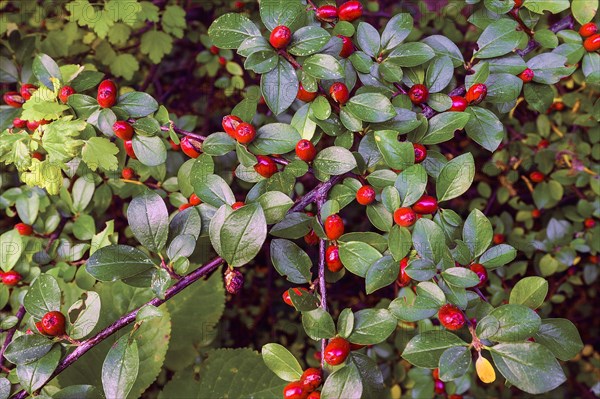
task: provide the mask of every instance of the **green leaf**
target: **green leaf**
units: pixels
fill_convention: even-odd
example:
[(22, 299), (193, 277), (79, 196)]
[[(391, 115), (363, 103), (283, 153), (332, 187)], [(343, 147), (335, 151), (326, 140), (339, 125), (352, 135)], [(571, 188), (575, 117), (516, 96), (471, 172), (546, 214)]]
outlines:
[(99, 168), (106, 171), (113, 171), (117, 169), (118, 165), (118, 161), (116, 155), (119, 151), (115, 144), (111, 142), (107, 139), (102, 137), (93, 137), (86, 141), (82, 149), (82, 159), (90, 169), (95, 171)]
[(445, 112), (434, 116), (430, 119), (428, 128), (426, 134), (420, 142), (423, 144), (436, 144), (450, 140), (454, 136), (454, 132), (457, 130), (463, 129), (470, 119), (469, 113), (459, 112)]
[(32, 315), (35, 319), (41, 320), (44, 315), (51, 311), (60, 311), (61, 299), (61, 292), (56, 278), (48, 274), (41, 274), (33, 282), (23, 300), (23, 304), (27, 312)]
[(139, 362), (137, 341), (130, 342), (129, 336), (124, 335), (114, 344), (108, 353), (102, 367), (102, 383), (105, 395), (109, 398), (125, 398), (130, 392), (137, 377), (139, 368)]
[(563, 361), (571, 360), (574, 357), (582, 350), (584, 346), (576, 326), (570, 321), (566, 319), (553, 318), (543, 320), (538, 332), (533, 336), (536, 342), (546, 347), (558, 358)]
[(164, 247), (166, 243), (168, 234), (169, 214), (163, 199), (153, 191), (147, 190), (140, 196), (133, 198), (127, 210), (127, 216), (130, 227), (139, 242), (153, 252), (160, 252)]
[(442, 272), (442, 276), (447, 283), (452, 286), (466, 288), (475, 286), (479, 284), (480, 282), (478, 275), (469, 269), (464, 267), (452, 267), (447, 269)]
[(213, 22), (209, 28), (208, 33), (213, 44), (219, 48), (228, 49), (235, 49), (247, 38), (261, 35), (255, 24), (242, 14), (236, 13), (229, 13), (219, 17)]
[(532, 309), (536, 309), (542, 305), (548, 292), (548, 281), (542, 278), (535, 276), (530, 276), (522, 279), (517, 282), (511, 291), (509, 301), (510, 304), (518, 304), (526, 306)]
[(313, 162), (313, 167), (318, 171), (327, 175), (340, 175), (350, 171), (357, 166), (356, 160), (350, 151), (342, 147), (327, 147), (318, 153)]
[(343, 367), (339, 368), (329, 375), (325, 381), (321, 393), (321, 399), (360, 399), (362, 396), (363, 388), (362, 383), (358, 369), (354, 364), (350, 363)]
[(311, 224), (312, 218), (302, 212), (294, 212), (289, 214), (280, 222), (271, 228), (270, 234), (277, 237), (295, 239), (300, 238), (307, 234), (311, 229)]
[[(293, 33), (292, 40), (287, 49), (290, 54), (297, 56), (307, 56), (320, 51), (329, 41), (331, 37), (329, 33), (323, 28), (315, 26), (306, 26), (301, 28)], [(262, 8), (263, 3), (261, 3)]]
[(373, 58), (377, 58), (378, 57), (381, 45), (381, 40), (380, 36), (378, 32), (370, 23), (360, 22), (356, 31), (356, 39), (359, 47), (368, 55)]
[(315, 340), (332, 338), (335, 334), (335, 325), (331, 316), (327, 311), (320, 307), (315, 308), (317, 309), (302, 312), (302, 322), (305, 332), (310, 338)]
[(349, 341), (356, 344), (368, 345), (372, 345), (380, 343), (386, 340), (394, 331), (397, 325), (397, 319), (386, 309), (365, 309), (354, 313), (354, 327), (351, 334), (347, 337)]
[(36, 334), (31, 335), (22, 335), (14, 339), (7, 347), (4, 356), (7, 360), (14, 364), (19, 365), (30, 363), (35, 361), (41, 358), (49, 352), (54, 343), (46, 337)]
[(542, 14), (546, 11), (548, 11), (553, 14), (557, 14), (569, 8), (570, 5), (568, 0), (527, 0), (523, 2), (523, 7), (524, 7), (535, 13)]
[(202, 144), (202, 148), (203, 152), (209, 155), (214, 156), (219, 156), (224, 155), (231, 151), (235, 150), (235, 140), (230, 136), (226, 133), (222, 132), (216, 132), (206, 137), (206, 138)]
[(399, 262), (394, 260), (395, 259), (388, 255), (378, 259), (372, 264), (367, 271), (365, 280), (366, 286), (366, 293), (370, 294), (379, 289), (387, 286), (393, 283), (398, 276), (399, 270)]
[(399, 320), (410, 322), (414, 322), (432, 317), (438, 312), (439, 304), (431, 299), (421, 296), (413, 296), (411, 301), (408, 297), (399, 297), (393, 300), (389, 306), (390, 312)]
[(277, 376), (286, 381), (292, 381), (299, 380), (303, 372), (302, 368), (297, 360), (286, 348), (281, 345), (273, 343), (270, 343), (263, 346), (261, 352), (263, 360), (269, 369), (274, 372)]
[(441, 35), (433, 35), (425, 38), (421, 41), (431, 47), (437, 56), (445, 56), (449, 57), (452, 61), (455, 68), (464, 64), (464, 59), (460, 50), (457, 45), (445, 36)]
[(516, 30), (518, 24), (514, 21), (509, 19), (503, 18), (491, 23), (482, 33), (477, 41), (478, 49), (473, 56), (481, 59), (497, 57), (509, 53), (517, 47), (521, 38), (521, 32)]
[(517, 252), (512, 246), (505, 244), (500, 244), (500, 245), (491, 247), (485, 252), (480, 256), (479, 263), (483, 264), (486, 268), (491, 269), (506, 265), (516, 258)]
[(511, 304), (499, 306), (482, 319), (478, 321), (476, 331), (478, 337), (494, 341), (505, 342), (517, 342), (531, 337), (539, 330), (541, 323), (541, 318), (531, 309), (523, 305)]
[(131, 54), (119, 54), (110, 65), (111, 72), (118, 77), (122, 77), (128, 80), (132, 79), (134, 74), (139, 68), (139, 64), (136, 58)]
[(420, 218), (416, 223), (414, 227), (412, 237), (413, 245), (418, 254), (423, 258), (432, 261), (435, 265), (441, 260), (445, 251), (447, 251), (447, 247), (441, 243), (445, 243), (445, 239), (443, 231), (436, 223), (428, 219)]
[(247, 263), (257, 255), (261, 248), (266, 238), (267, 230), (265, 216), (261, 207), (257, 204), (249, 204), (236, 210), (225, 218), (220, 233), (222, 256), (231, 266), (238, 267)]
[(354, 324), (354, 315), (350, 308), (345, 308), (339, 314), (337, 323), (338, 335), (343, 338), (347, 338), (351, 334)]
[(425, 80), (425, 83), (428, 88), (430, 93), (436, 93), (442, 91), (449, 84), (453, 77), (454, 73), (454, 67), (451, 59), (445, 55), (441, 57), (438, 57), (431, 63), (427, 69)]
[(280, 275), (286, 276), (287, 280), (295, 284), (302, 284), (310, 282), (312, 276), (310, 270), (312, 266), (312, 261), (305, 251), (291, 241), (283, 239), (275, 239), (271, 241), (270, 250), (271, 258), (273, 265)]
[(262, 21), (270, 32), (276, 27), (283, 25), (288, 27), (290, 30), (295, 31), (306, 23), (306, 8), (299, 0), (266, 0), (260, 2), (260, 16)]
[(399, 45), (411, 32), (413, 25), (413, 17), (407, 13), (399, 13), (394, 16), (388, 21), (384, 30), (381, 36), (381, 47), (386, 50), (390, 50)]
[(142, 35), (141, 39), (140, 50), (142, 53), (148, 55), (150, 59), (153, 63), (157, 64), (162, 60), (164, 56), (171, 53), (173, 45), (173, 38), (168, 34), (164, 32), (156, 30), (150, 30)]
[(392, 50), (388, 57), (389, 61), (401, 67), (415, 67), (424, 64), (435, 56), (435, 54), (431, 47), (426, 44), (418, 42), (412, 42), (408, 43), (404, 43), (399, 45)]
[(421, 164), (416, 164), (405, 169), (399, 174), (394, 183), (395, 187), (399, 192), (403, 208), (413, 204), (422, 196), (425, 191), (428, 179), (428, 177), (425, 169)]
[(92, 276), (101, 281), (114, 281), (120, 279), (124, 279), (138, 275), (147, 272), (155, 266), (151, 259), (142, 251), (130, 246), (122, 245), (112, 245), (98, 249), (88, 260), (86, 264), (86, 269)]
[(79, 339), (83, 338), (92, 332), (98, 321), (100, 316), (101, 304), (99, 295), (93, 291), (88, 291), (81, 295), (83, 297), (72, 304), (68, 311), (69, 319), (74, 321), (68, 325), (68, 335), (74, 339)]
[[(486, 149), (491, 152), (496, 150), (504, 138), (504, 126), (495, 114), (484, 108), (474, 106), (470, 106), (465, 110), (471, 117), (464, 127), (466, 132), (469, 137)], [(526, 91), (528, 86), (524, 87)]]
[(0, 264), (1, 269), (5, 272), (10, 271), (15, 266), (19, 259), (23, 250), (23, 241), (21, 236), (16, 229), (11, 229), (0, 235), (0, 258), (2, 261)]
[(207, 360), (202, 363), (200, 374), (200, 386), (196, 393), (201, 392), (204, 397), (219, 398), (242, 399), (252, 397), (264, 399), (280, 399), (283, 389), (287, 382), (282, 380), (267, 368), (260, 354), (249, 349), (221, 349), (210, 352)]
[(158, 103), (153, 97), (146, 93), (142, 92), (137, 92), (129, 92), (124, 94), (119, 97), (117, 105), (113, 109), (121, 110), (132, 118), (141, 118), (149, 115), (158, 110)]
[(295, 101), (299, 83), (298, 78), (291, 64), (280, 58), (278, 65), (273, 69), (267, 73), (263, 74), (261, 78), (261, 92), (270, 110), (277, 115), (288, 109), (291, 104)]
[(34, 58), (32, 66), (32, 71), (36, 78), (49, 89), (54, 90), (54, 85), (52, 79), (62, 80), (62, 76), (59, 68), (56, 62), (52, 58), (45, 54), (39, 54)]
[(553, 53), (543, 53), (545, 54), (540, 54), (532, 58), (527, 62), (527, 66), (534, 71), (534, 77), (533, 81), (535, 82), (549, 85), (557, 83), (563, 78), (569, 75), (573, 72), (575, 67), (564, 67), (568, 59), (564, 56)]
[(83, 143), (75, 139), (83, 129), (85, 129), (86, 123), (80, 120), (72, 121), (61, 119), (52, 123), (47, 126), (42, 139), (42, 146), (48, 153), (50, 162), (65, 162), (69, 161), (76, 155), (78, 147)]
[(439, 360), (439, 374), (440, 380), (447, 382), (454, 380), (463, 376), (468, 370), (471, 365), (471, 358), (472, 356), (470, 348), (459, 346), (461, 347), (454, 347), (446, 349), (442, 354)]
[(56, 345), (45, 355), (37, 361), (25, 364), (18, 365), (16, 371), (17, 376), (21, 385), (27, 392), (32, 393), (42, 387), (49, 379), (58, 365), (61, 357), (61, 349), (59, 345)]
[(475, 170), (474, 159), (471, 153), (466, 153), (453, 159), (444, 166), (439, 175), (436, 181), (436, 191), (439, 202), (455, 198), (466, 192), (472, 184), (475, 174)]
[(372, 264), (380, 258), (382, 257), (381, 253), (370, 245), (363, 242), (355, 241), (353, 242), (349, 242), (339, 245), (339, 253), (341, 261), (347, 270), (361, 277), (366, 277), (366, 274)]
[(487, 249), (493, 238), (493, 229), (491, 223), (483, 213), (477, 209), (473, 209), (467, 218), (463, 227), (463, 240), (466, 244), (474, 258), (482, 254)]
[(344, 69), (338, 60), (332, 56), (327, 54), (315, 54), (306, 59), (303, 64), (303, 71), (313, 77), (319, 79), (324, 79), (328, 80), (341, 79), (344, 77)]
[(381, 130), (375, 132), (374, 135), (375, 142), (387, 165), (394, 169), (404, 170), (414, 164), (414, 148), (411, 142), (398, 142), (398, 132), (393, 130)]
[(235, 197), (230, 187), (224, 179), (217, 175), (210, 174), (193, 182), (194, 187), (194, 191), (203, 202), (218, 208), (225, 204), (233, 204), (235, 201)]
[(598, 10), (598, 1), (594, 0), (573, 0), (571, 3), (571, 11), (576, 20), (582, 25), (589, 22), (593, 19), (596, 14)]
[(438, 367), (439, 360), (444, 351), (449, 348), (461, 346), (467, 346), (467, 344), (454, 334), (446, 331), (432, 330), (417, 335), (410, 340), (402, 353), (402, 357), (410, 363), (416, 366), (432, 369)]
[(383, 122), (392, 118), (397, 114), (389, 99), (381, 93), (364, 93), (352, 97), (348, 102), (345, 107), (348, 111), (364, 122)]
[(536, 343), (528, 342), (526, 343), (507, 343), (496, 345), (490, 349), (495, 365), (500, 372), (511, 384), (524, 391), (531, 394), (539, 394), (551, 391), (563, 383), (566, 379), (563, 370), (551, 352), (545, 347)]
[(407, 228), (395, 225), (391, 229), (388, 237), (389, 243), (389, 248), (391, 253), (396, 261), (399, 261), (405, 257), (411, 249), (412, 245), (411, 233)]
[(132, 143), (134, 152), (141, 163), (147, 166), (158, 166), (165, 163), (167, 156), (166, 148), (162, 139), (157, 136), (150, 137), (137, 134), (133, 137)]
[(297, 142), (301, 140), (301, 137), (296, 128), (290, 125), (282, 123), (270, 123), (263, 126), (257, 130), (257, 135), (248, 148), (254, 154), (260, 155), (279, 154), (284, 154), (294, 150)]

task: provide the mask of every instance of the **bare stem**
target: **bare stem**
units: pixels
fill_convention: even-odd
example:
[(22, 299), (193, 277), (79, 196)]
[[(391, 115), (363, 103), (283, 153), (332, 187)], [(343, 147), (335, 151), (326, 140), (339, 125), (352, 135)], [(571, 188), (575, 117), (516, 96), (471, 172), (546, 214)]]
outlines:
[[(326, 241), (322, 238), (319, 242), (319, 256), (318, 269), (319, 287), (319, 291), (321, 298), (321, 308), (327, 312), (327, 297), (326, 292), (325, 267)], [(318, 217), (320, 216), (321, 208), (325, 202), (327, 193), (325, 192), (315, 199), (317, 200)], [(321, 339), (321, 368), (324, 369), (324, 355), (326, 343), (326, 339)]]

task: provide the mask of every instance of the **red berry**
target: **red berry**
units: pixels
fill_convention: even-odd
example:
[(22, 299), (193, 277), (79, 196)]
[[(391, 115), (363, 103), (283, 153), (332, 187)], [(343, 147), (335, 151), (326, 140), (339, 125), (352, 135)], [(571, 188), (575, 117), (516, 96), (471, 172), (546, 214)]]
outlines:
[(169, 139), (169, 143), (173, 151), (180, 151), (180, 145), (175, 143), (172, 139)]
[(276, 49), (282, 49), (286, 47), (290, 42), (292, 38), (292, 34), (290, 29), (286, 26), (281, 25), (274, 28), (270, 35), (270, 44)]
[(479, 278), (479, 283), (476, 287), (480, 288), (484, 286), (487, 282), (488, 281), (488, 277), (487, 270), (482, 264), (475, 263), (470, 266), (470, 270), (475, 273), (476, 273)]
[(340, 271), (344, 267), (340, 259), (338, 246), (332, 245), (327, 248), (325, 256), (326, 263), (327, 267), (331, 272), (335, 273)]
[(125, 151), (128, 156), (133, 159), (137, 159), (137, 157), (133, 149), (132, 140), (127, 140), (123, 142)]
[(434, 368), (432, 372), (432, 376), (434, 380), (439, 380), (439, 368)]
[(61, 312), (57, 311), (52, 311), (45, 314), (42, 319), (41, 322), (43, 330), (47, 335), (53, 336), (57, 336), (65, 334), (65, 328), (66, 318)]
[(282, 294), (282, 298), (284, 302), (290, 306), (293, 306), (290, 295), (290, 290), (293, 290), (296, 295), (301, 296), (304, 292), (308, 292), (307, 288), (301, 287), (296, 287), (287, 290)]
[(316, 9), (315, 13), (317, 18), (321, 20), (326, 22), (330, 22), (334, 21), (337, 17), (338, 15), (338, 11), (335, 5), (325, 5)]
[(219, 48), (213, 45), (214, 46), (211, 46), (209, 50), (213, 55), (217, 55), (219, 52)]
[(444, 393), (445, 393), (445, 386), (444, 382), (438, 379), (438, 380), (435, 381), (434, 385), (434, 389), (435, 393), (440, 394), (440, 395)]
[(590, 256), (589, 257), (589, 262), (593, 264), (598, 264), (600, 259), (598, 255), (592, 255)]
[(305, 90), (302, 84), (300, 82), (296, 98), (304, 102), (311, 102), (316, 98), (318, 93), (316, 92), (310, 92)]
[(115, 83), (111, 80), (105, 80), (99, 84), (97, 95), (97, 100), (101, 108), (109, 108), (116, 104), (117, 98), (117, 87)]
[(412, 205), (412, 210), (419, 214), (432, 214), (436, 212), (438, 208), (437, 200), (433, 197), (428, 195), (423, 195), (417, 202)]
[(351, 39), (348, 37), (341, 35), (337, 35), (337, 37), (341, 38), (343, 42), (342, 46), (342, 50), (340, 51), (339, 56), (343, 58), (347, 58), (351, 55), (353, 54), (355, 49)]
[(319, 391), (313, 391), (315, 392), (311, 392), (306, 399), (320, 399), (321, 397), (321, 395)]
[(270, 177), (278, 171), (276, 163), (269, 157), (260, 155), (257, 156), (257, 163), (254, 167), (255, 171), (260, 175), (266, 178)]
[(223, 117), (222, 122), (222, 126), (224, 130), (227, 134), (233, 138), (235, 138), (235, 133), (236, 129), (240, 123), (244, 123), (243, 122), (239, 117), (232, 115), (227, 115)]
[(27, 121), (27, 129), (31, 130), (32, 131), (36, 130), (39, 126), (40, 125), (39, 121)]
[(20, 235), (25, 236), (30, 236), (33, 232), (33, 230), (31, 226), (24, 223), (18, 223), (14, 226)]
[(446, 329), (451, 330), (458, 330), (464, 326), (465, 322), (465, 316), (459, 308), (454, 305), (450, 304), (446, 304), (439, 308), (438, 317), (441, 323)]
[(59, 94), (59, 98), (63, 103), (67, 103), (68, 99), (71, 95), (76, 93), (74, 89), (70, 86), (63, 86), (60, 91)]
[(247, 144), (251, 142), (255, 138), (256, 134), (256, 130), (251, 124), (247, 123), (240, 123), (237, 127), (235, 133), (235, 137), (238, 142), (242, 144)]
[(327, 217), (324, 224), (324, 229), (327, 236), (329, 240), (336, 240), (342, 236), (344, 232), (344, 224), (342, 218), (338, 214), (334, 214)]
[(4, 93), (3, 98), (4, 102), (8, 105), (15, 108), (21, 108), (23, 103), (25, 102), (25, 100), (19, 93), (15, 92), (8, 92)]
[(599, 50), (600, 48), (600, 34), (594, 34), (586, 39), (583, 44), (584, 47), (586, 51), (590, 52), (594, 52)]
[(541, 215), (541, 211), (539, 209), (535, 209), (531, 211), (531, 216), (534, 218), (539, 218)]
[(202, 202), (200, 198), (194, 193), (189, 198), (189, 202), (192, 206), (196, 206), (201, 204)]
[(400, 262), (400, 271), (397, 278), (396, 283), (399, 287), (404, 287), (409, 285), (411, 281), (411, 279), (405, 271), (406, 268), (408, 264), (408, 258), (403, 258)]
[(524, 0), (514, 0), (515, 9), (516, 8), (518, 8), (522, 6)]
[(498, 234), (494, 234), (493, 239), (494, 244), (498, 245), (504, 243), (505, 241), (505, 237), (503, 234), (497, 233)]
[(455, 394), (453, 394), (448, 396), (448, 399), (463, 399), (463, 395)]
[(307, 395), (301, 382), (299, 381), (294, 381), (285, 386), (283, 393), (283, 399), (306, 399)]
[(31, 157), (37, 159), (37, 160), (42, 161), (46, 158), (45, 157), (42, 153), (35, 151), (33, 153), (32, 151)]
[(14, 120), (13, 118), (13, 125), (15, 128), (19, 128), (22, 129), (26, 127), (28, 122), (19, 118), (15, 118)]
[(240, 9), (244, 8), (245, 4), (243, 1), (235, 1), (234, 4), (234, 8), (239, 9)]
[(527, 68), (517, 76), (525, 83), (527, 83), (532, 81), (534, 77), (534, 71), (529, 68)]
[(395, 222), (395, 223), (403, 227), (409, 227), (415, 224), (417, 220), (417, 216), (415, 211), (409, 207), (402, 207), (395, 210), (393, 217)]
[(348, 1), (340, 6), (338, 10), (338, 15), (340, 20), (347, 21), (351, 22), (361, 17), (363, 13), (363, 8), (362, 4), (358, 1)]
[(487, 86), (481, 83), (477, 83), (470, 87), (466, 95), (466, 101), (470, 104), (474, 104), (472, 105), (478, 104), (483, 101), (487, 94)]
[(312, 230), (309, 233), (304, 236), (304, 241), (305, 239), (306, 244), (313, 246), (318, 244), (320, 239), (319, 238), (317, 234)]
[(412, 103), (417, 105), (426, 102), (429, 96), (429, 92), (426, 86), (422, 84), (415, 84), (409, 89), (408, 95)]
[(535, 172), (531, 172), (529, 176), (532, 181), (536, 183), (539, 183), (544, 181), (545, 177), (546, 176), (542, 173), (538, 171), (533, 171)]
[(563, 102), (561, 101), (556, 101), (558, 102), (554, 102), (551, 106), (551, 110), (557, 111), (561, 111), (564, 110), (565, 106)]
[(1, 277), (2, 283), (6, 285), (7, 286), (15, 286), (22, 280), (22, 276), (17, 272), (13, 270), (11, 270), (7, 272), (2, 274)]
[(310, 140), (302, 139), (297, 144), (295, 150), (297, 157), (306, 162), (311, 162), (315, 157), (317, 153), (315, 147)]
[(541, 139), (537, 146), (538, 151), (539, 150), (544, 149), (549, 147), (550, 143), (549, 140), (545, 139)]
[(427, 155), (427, 150), (425, 146), (421, 144), (417, 143), (413, 143), (415, 158), (415, 163), (420, 163), (426, 159)]
[(585, 227), (589, 229), (590, 229), (596, 226), (596, 221), (592, 218), (586, 218), (584, 222)]
[(452, 96), (451, 98), (452, 102), (452, 106), (449, 111), (462, 112), (466, 110), (468, 104), (466, 99), (464, 97), (460, 96)]
[(376, 197), (376, 193), (373, 187), (368, 185), (364, 185), (357, 191), (356, 195), (356, 199), (359, 204), (364, 205), (368, 205), (372, 203), (375, 199)]
[(39, 322), (35, 322), (35, 326), (39, 332), (40, 333), (44, 335), (46, 334), (44, 330), (43, 325), (41, 321), (37, 321)]
[(123, 169), (121, 174), (123, 179), (130, 180), (135, 176), (135, 173), (133, 169), (128, 167), (127, 167)]
[(330, 340), (324, 351), (323, 355), (325, 362), (333, 366), (341, 364), (345, 361), (350, 351), (350, 345), (348, 341), (340, 337), (337, 337)]
[(20, 89), (20, 93), (24, 100), (29, 100), (34, 92), (37, 90), (37, 86), (30, 84), (23, 84)]
[(245, 204), (244, 202), (240, 201), (233, 203), (231, 206), (233, 210), (236, 210), (244, 206)]
[(226, 58), (221, 56), (221, 57), (218, 58), (218, 61), (221, 66), (226, 66), (227, 62), (227, 59)]
[(598, 28), (596, 24), (592, 22), (590, 22), (581, 26), (579, 30), (579, 34), (584, 38), (586, 38), (598, 32)]
[(335, 82), (337, 83), (332, 84), (329, 90), (330, 95), (332, 99), (342, 105), (348, 101), (349, 97), (349, 93), (348, 89), (346, 85), (340, 82)]
[(193, 206), (192, 205), (188, 203), (183, 203), (185, 204), (180, 205), (178, 209), (180, 210), (178, 211), (184, 211), (184, 210), (189, 208)]
[(302, 375), (300, 380), (305, 390), (309, 392), (315, 391), (319, 387), (323, 381), (323, 378), (321, 370), (314, 368), (307, 368)]
[(201, 153), (198, 149), (201, 145), (197, 140), (186, 137), (188, 136), (182, 138), (180, 142), (180, 146), (182, 150), (185, 154), (191, 158), (197, 158)]
[(133, 138), (134, 130), (132, 126), (132, 125), (125, 121), (116, 121), (113, 125), (113, 131), (117, 137), (123, 140), (130, 140)]

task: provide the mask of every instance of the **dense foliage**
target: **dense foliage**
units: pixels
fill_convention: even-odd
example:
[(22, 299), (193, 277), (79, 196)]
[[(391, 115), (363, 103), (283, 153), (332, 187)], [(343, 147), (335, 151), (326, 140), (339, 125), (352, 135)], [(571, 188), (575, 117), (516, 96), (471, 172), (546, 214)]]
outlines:
[(600, 244), (600, 35), (595, 20), (599, 0), (337, 1), (272, 0), (224, 2), (108, 0), (0, 2), (0, 79), (4, 103), (0, 107), (0, 299), (1, 311), (0, 397), (105, 398), (400, 398), (526, 397), (530, 394), (587, 397), (600, 394), (600, 330), (597, 291)]

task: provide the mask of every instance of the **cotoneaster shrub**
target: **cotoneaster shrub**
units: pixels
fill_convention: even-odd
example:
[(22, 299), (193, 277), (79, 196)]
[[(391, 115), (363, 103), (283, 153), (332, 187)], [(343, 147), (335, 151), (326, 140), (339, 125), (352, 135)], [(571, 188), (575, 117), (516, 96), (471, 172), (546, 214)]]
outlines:
[(2, 331), (0, 397), (106, 398), (343, 398), (522, 397), (531, 393), (574, 398), (598, 391), (597, 285), (600, 244), (600, 143), (599, 58), (595, 0), (553, 0), (438, 2), (264, 0), (257, 2), (104, 1), (93, 3), (81, 0), (56, 3), (4, 2), (0, 68), (4, 104), (0, 108), (0, 207), (4, 215), (0, 224)]

